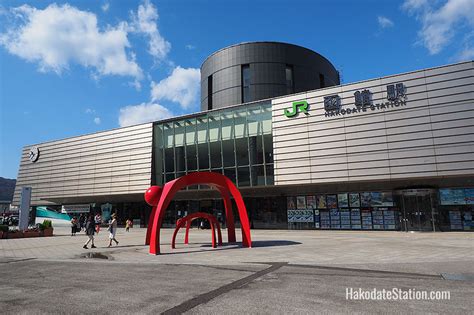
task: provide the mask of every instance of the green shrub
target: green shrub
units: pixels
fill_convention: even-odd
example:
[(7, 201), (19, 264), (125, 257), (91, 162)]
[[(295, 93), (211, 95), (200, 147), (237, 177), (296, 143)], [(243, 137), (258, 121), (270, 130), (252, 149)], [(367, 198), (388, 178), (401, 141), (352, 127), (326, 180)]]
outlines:
[(40, 231), (41, 230), (43, 230), (48, 228), (52, 228), (52, 221), (50, 220), (44, 220), (43, 223), (39, 224)]
[(4, 232), (8, 232), (9, 230), (9, 229), (8, 225), (0, 225), (0, 231)]

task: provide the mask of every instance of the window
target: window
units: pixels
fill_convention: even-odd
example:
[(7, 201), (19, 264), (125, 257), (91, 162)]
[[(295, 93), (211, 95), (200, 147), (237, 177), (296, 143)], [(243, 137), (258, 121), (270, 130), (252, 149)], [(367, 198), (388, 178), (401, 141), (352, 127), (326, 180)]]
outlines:
[(324, 75), (320, 73), (319, 75), (320, 87), (321, 88), (322, 88), (326, 87), (325, 83), (325, 79)]
[(169, 148), (165, 148), (165, 164), (166, 172), (174, 172), (174, 151), (173, 147)]
[(244, 103), (249, 102), (252, 100), (250, 90), (250, 83), (251, 80), (250, 75), (250, 66), (248, 65), (242, 65), (242, 102)]
[(212, 92), (213, 88), (213, 80), (212, 75), (208, 77), (208, 110), (211, 110), (213, 106), (213, 102), (212, 96), (213, 96)]
[(210, 142), (210, 153), (211, 167), (214, 168), (218, 168), (222, 167), (221, 145), (221, 143), (219, 142)]
[(197, 158), (196, 145), (192, 144), (194, 145), (190, 145), (186, 146), (186, 153), (187, 167), (187, 171), (193, 171), (197, 170)]
[(209, 169), (209, 162), (208, 147), (208, 143), (200, 143), (202, 144), (198, 144), (198, 153), (199, 169), (201, 170), (205, 169), (203, 170)]
[(248, 139), (246, 138), (238, 138), (240, 139), (235, 139), (235, 147), (236, 151), (237, 165), (241, 166), (248, 165), (249, 165), (249, 158)]
[(238, 167), (238, 175), (237, 173), (238, 181), (238, 186), (241, 187), (250, 186), (250, 173), (248, 165), (247, 167)]
[(186, 170), (186, 166), (185, 153), (184, 146), (180, 146), (175, 148), (175, 157), (176, 167), (176, 171), (181, 171), (181, 172)]
[(264, 152), (265, 162), (266, 164), (271, 163), (273, 163), (273, 142), (272, 135), (264, 135), (264, 148), (265, 154)]
[[(153, 163), (154, 183), (164, 183), (198, 170), (215, 172), (224, 174), (241, 187), (268, 185), (273, 185), (273, 149), (271, 123), (271, 104), (267, 102), (247, 108), (240, 108), (202, 114), (180, 120), (154, 125)], [(197, 185), (187, 189), (198, 189)]]
[(293, 71), (293, 67), (290, 65), (286, 65), (285, 71), (286, 81), (286, 92), (287, 94), (291, 94), (294, 93), (294, 88)]
[(234, 144), (234, 140), (223, 140), (222, 143), (223, 159), (225, 168), (226, 167), (232, 167), (236, 165), (235, 162)]

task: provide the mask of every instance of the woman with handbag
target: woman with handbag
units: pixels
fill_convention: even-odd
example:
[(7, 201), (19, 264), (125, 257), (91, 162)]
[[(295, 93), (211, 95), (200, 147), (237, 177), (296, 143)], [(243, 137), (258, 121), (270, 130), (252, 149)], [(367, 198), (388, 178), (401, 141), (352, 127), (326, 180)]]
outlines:
[(109, 223), (108, 232), (109, 230), (109, 243), (108, 247), (111, 247), (112, 245), (112, 241), (116, 241), (115, 242), (117, 246), (119, 243), (115, 238), (117, 228), (117, 224), (116, 213), (113, 213), (111, 217), (112, 217), (112, 219)]

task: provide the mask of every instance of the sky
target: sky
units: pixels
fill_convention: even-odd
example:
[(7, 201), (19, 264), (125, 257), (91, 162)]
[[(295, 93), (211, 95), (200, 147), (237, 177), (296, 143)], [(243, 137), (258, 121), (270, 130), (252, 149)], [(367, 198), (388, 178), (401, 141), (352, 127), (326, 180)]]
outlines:
[(220, 48), (245, 41), (275, 41), (286, 42), (309, 48), (328, 58), (340, 73), (343, 84), (474, 59), (474, 0), (433, 0), (373, 1), (233, 0), (164, 0), (126, 1), (122, 0), (36, 1), (0, 0), (0, 177), (17, 178), (22, 146), (146, 122), (199, 111), (200, 105), (200, 67), (205, 58)]

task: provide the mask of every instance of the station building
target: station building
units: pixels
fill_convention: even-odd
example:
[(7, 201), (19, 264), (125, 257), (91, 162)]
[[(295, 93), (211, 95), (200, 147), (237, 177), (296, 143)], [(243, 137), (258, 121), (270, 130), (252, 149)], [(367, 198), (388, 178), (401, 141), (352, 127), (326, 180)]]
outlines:
[[(53, 141), (28, 145), (23, 148), (13, 203), (18, 205), (22, 186), (32, 187), (32, 207), (46, 207), (71, 214), (83, 212), (102, 212), (105, 218), (113, 211), (123, 219), (131, 218), (146, 226), (151, 209), (143, 201), (143, 193), (151, 185), (160, 185), (186, 174), (198, 171), (219, 172), (230, 178), (239, 188), (244, 198), (253, 228), (268, 228), (357, 230), (474, 231), (472, 216), (474, 210), (474, 63), (470, 61), (340, 85), (338, 72), (326, 58), (308, 49), (294, 45), (274, 42), (252, 42), (231, 46), (218, 51), (206, 59), (201, 68), (201, 112), (143, 124)], [(179, 192), (167, 211), (165, 223), (173, 226), (176, 219), (192, 212), (205, 211), (224, 219), (222, 202), (217, 192), (204, 185), (188, 187)]]

